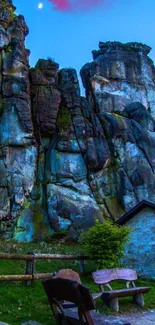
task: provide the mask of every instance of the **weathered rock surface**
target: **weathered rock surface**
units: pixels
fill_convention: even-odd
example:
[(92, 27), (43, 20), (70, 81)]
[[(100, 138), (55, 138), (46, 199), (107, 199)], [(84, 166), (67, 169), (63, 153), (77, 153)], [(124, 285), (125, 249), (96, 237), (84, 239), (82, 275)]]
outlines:
[[(118, 218), (121, 212), (130, 210), (133, 206), (144, 198), (154, 202), (155, 196), (155, 189), (154, 162), (155, 156), (154, 151), (155, 141), (154, 143), (155, 135), (154, 131), (155, 124), (154, 120), (155, 112), (154, 98), (155, 94), (155, 69), (152, 61), (147, 55), (151, 49), (147, 46), (139, 43), (130, 43), (124, 44), (117, 42), (109, 42), (105, 43), (99, 42), (99, 51), (93, 51), (94, 61), (85, 65), (81, 70), (81, 74), (84, 85), (86, 89), (86, 95), (89, 105), (92, 105), (94, 110), (103, 128), (110, 149), (111, 157), (111, 161), (107, 169), (104, 168), (104, 181), (106, 185), (106, 192), (103, 186), (100, 186), (100, 190), (103, 202), (107, 208), (110, 215), (114, 218)], [(101, 184), (102, 175), (99, 180)]]
[(0, 4), (0, 117), (0, 169), (1, 173), (0, 190), (0, 221), (1, 233), (7, 237), (11, 234), (18, 238), (17, 232), (15, 231), (19, 216), (21, 212), (25, 215), (25, 208), (29, 200), (31, 201), (30, 195), (35, 182), (35, 175), (37, 164), (37, 150), (33, 133), (33, 127), (31, 111), (29, 71), (28, 56), (30, 52), (24, 48), (24, 39), (28, 32), (24, 17), (20, 15), (17, 17), (14, 13), (15, 8), (10, 1), (1, 1)]
[(24, 48), (24, 40), (28, 30), (23, 15), (16, 16), (11, 0), (0, 1), (0, 176), (0, 232), (2, 237), (11, 237), (20, 241), (43, 240), (49, 238), (54, 232), (67, 229), (71, 237), (77, 239), (81, 228), (87, 229), (93, 224), (96, 217), (103, 221), (104, 215), (115, 220), (143, 199), (151, 201), (155, 200), (155, 92), (155, 69), (152, 61), (148, 55), (150, 47), (140, 43), (130, 43), (124, 44), (116, 42), (99, 43), (99, 51), (93, 51), (93, 62), (85, 64), (81, 70), (81, 75), (86, 92), (86, 98), (80, 96), (80, 89), (76, 71), (72, 69), (63, 69), (59, 71), (59, 65), (51, 59), (40, 59), (34, 68), (29, 69), (28, 59), (29, 51)]

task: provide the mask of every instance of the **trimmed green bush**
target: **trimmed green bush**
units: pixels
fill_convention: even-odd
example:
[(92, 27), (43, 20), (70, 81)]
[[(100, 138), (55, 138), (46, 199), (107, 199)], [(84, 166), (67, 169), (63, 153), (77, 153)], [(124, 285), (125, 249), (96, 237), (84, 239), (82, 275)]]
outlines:
[(92, 259), (95, 259), (97, 263), (97, 269), (120, 267), (122, 266), (121, 259), (123, 256), (125, 244), (128, 239), (128, 235), (130, 232), (130, 227), (121, 226), (114, 224), (109, 220), (105, 220), (104, 223), (100, 223), (97, 219), (95, 225), (90, 228), (87, 233), (82, 232), (80, 238), (81, 246), (84, 253)]

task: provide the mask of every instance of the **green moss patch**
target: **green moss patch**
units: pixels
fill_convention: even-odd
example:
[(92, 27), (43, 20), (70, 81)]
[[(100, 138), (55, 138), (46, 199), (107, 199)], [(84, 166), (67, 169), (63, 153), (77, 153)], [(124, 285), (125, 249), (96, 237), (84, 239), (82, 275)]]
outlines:
[(34, 229), (34, 240), (38, 241), (39, 240), (44, 240), (46, 238), (47, 240), (50, 239), (51, 235), (50, 229), (49, 225), (45, 222), (45, 216), (42, 211), (42, 208), (40, 202), (37, 202), (34, 207), (33, 223)]
[(60, 130), (64, 130), (66, 131), (71, 127), (72, 123), (71, 115), (68, 108), (66, 106), (65, 108), (61, 108), (58, 113), (57, 120), (56, 124), (57, 126)]
[(115, 197), (108, 197), (105, 199), (106, 205), (108, 209), (112, 216), (113, 216), (114, 220), (117, 220), (120, 216), (125, 214), (125, 212), (121, 205), (119, 203), (117, 199), (117, 197), (113, 196)]

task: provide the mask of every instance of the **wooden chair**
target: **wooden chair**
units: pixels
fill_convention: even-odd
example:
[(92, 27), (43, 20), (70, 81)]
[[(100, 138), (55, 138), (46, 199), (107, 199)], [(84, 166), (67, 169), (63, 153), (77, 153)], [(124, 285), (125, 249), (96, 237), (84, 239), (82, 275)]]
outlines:
[[(137, 280), (137, 274), (135, 270), (131, 269), (120, 268), (117, 268), (113, 269), (109, 269), (99, 270), (93, 273), (92, 274), (95, 283), (99, 285), (102, 293), (101, 299), (110, 307), (117, 311), (119, 310), (119, 305), (118, 298), (121, 297), (129, 296), (133, 296), (133, 301), (137, 303), (140, 306), (144, 306), (144, 300), (143, 293), (146, 293), (152, 288), (148, 287), (136, 287), (136, 285), (134, 281)], [(110, 284), (110, 282), (115, 280), (126, 280), (126, 288), (124, 289), (117, 290), (113, 290)], [(105, 285), (109, 289), (108, 291), (104, 291), (104, 289), (103, 285)], [(130, 287), (130, 283), (131, 285), (133, 287)]]
[[(79, 282), (57, 277), (55, 278), (43, 280), (43, 285), (47, 295), (51, 307), (55, 318), (58, 325), (115, 325), (119, 324), (115, 321), (114, 323), (105, 321), (103, 320), (103, 316), (94, 312), (93, 316), (91, 311), (95, 309), (95, 307), (93, 299), (88, 288), (84, 286)], [(63, 307), (62, 301), (66, 301), (66, 300), (76, 305), (77, 307), (75, 311), (67, 309)], [(129, 323), (125, 323), (122, 325), (130, 325)]]
[[(54, 278), (61, 278), (68, 279), (73, 281), (77, 281), (77, 282), (82, 284), (79, 274), (71, 269), (62, 269), (56, 273), (53, 277)], [(102, 294), (102, 292), (98, 292), (100, 293), (96, 293), (92, 294), (93, 300), (95, 300), (99, 298), (101, 298)]]

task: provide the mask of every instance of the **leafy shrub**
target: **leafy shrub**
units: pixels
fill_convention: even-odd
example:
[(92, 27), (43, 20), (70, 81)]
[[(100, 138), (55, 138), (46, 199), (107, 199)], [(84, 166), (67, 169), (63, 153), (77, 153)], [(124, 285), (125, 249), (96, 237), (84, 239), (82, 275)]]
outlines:
[(109, 220), (105, 220), (104, 223), (100, 223), (97, 219), (95, 225), (90, 228), (87, 233), (82, 232), (80, 238), (81, 243), (83, 252), (92, 259), (95, 259), (97, 262), (97, 268), (100, 269), (106, 268), (121, 267), (121, 259), (123, 256), (125, 243), (127, 242), (130, 229), (129, 227), (121, 226), (114, 224)]

